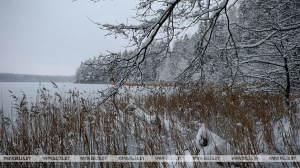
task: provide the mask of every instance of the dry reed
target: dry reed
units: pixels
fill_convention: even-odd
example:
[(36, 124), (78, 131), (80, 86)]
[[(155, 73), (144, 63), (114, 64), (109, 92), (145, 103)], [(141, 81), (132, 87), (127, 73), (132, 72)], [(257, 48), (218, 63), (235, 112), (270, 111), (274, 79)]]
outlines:
[[(13, 110), (19, 115), (15, 123), (5, 116), (1, 109), (1, 121), (0, 144), (1, 154), (8, 155), (33, 155), (37, 154), (56, 155), (164, 155), (173, 154), (184, 155), (187, 150), (194, 156), (199, 152), (195, 145), (195, 137), (201, 123), (205, 123), (210, 130), (218, 135), (229, 143), (233, 149), (234, 154), (245, 155), (255, 155), (263, 153), (268, 154), (288, 154), (292, 155), (300, 153), (300, 147), (294, 145), (299, 143), (299, 101), (299, 94), (292, 94), (290, 107), (286, 106), (284, 96), (263, 91), (254, 91), (248, 90), (241, 86), (229, 89), (223, 86), (183, 86), (155, 87), (147, 92), (137, 92), (127, 89), (123, 92), (96, 109), (97, 98), (87, 98), (77, 91), (60, 92), (56, 85), (54, 84), (58, 91), (51, 95), (46, 88), (39, 88), (36, 99), (36, 103), (28, 105), (25, 93), (20, 99), (13, 95), (16, 104)], [(77, 165), (84, 166), (115, 167), (170, 167), (169, 163), (55, 163), (0, 163), (1, 167), (72, 167)], [(274, 139), (276, 130), (282, 134), (283, 147), (279, 149)], [(263, 164), (241, 163), (239, 167), (263, 167)], [(283, 121), (289, 121), (291, 126), (289, 133), (283, 131)], [(206, 167), (205, 163), (194, 163), (195, 167)], [(185, 167), (185, 163), (178, 163), (179, 166)], [(278, 166), (286, 166), (284, 162)], [(293, 166), (300, 166), (297, 162)]]

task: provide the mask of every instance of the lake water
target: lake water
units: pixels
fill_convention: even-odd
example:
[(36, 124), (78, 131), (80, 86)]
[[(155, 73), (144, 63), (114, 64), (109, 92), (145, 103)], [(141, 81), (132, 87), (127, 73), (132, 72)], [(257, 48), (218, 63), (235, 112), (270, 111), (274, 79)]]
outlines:
[[(54, 94), (54, 92), (58, 92), (58, 89), (53, 87), (53, 84), (49, 82), (40, 82), (42, 83), (36, 82), (0, 82), (0, 108), (4, 107), (3, 108), (4, 112), (9, 112), (11, 111), (11, 107), (13, 107), (14, 100), (11, 96), (10, 90), (12, 91), (14, 95), (18, 97), (22, 97), (23, 94), (22, 91), (25, 93), (27, 98), (29, 102), (34, 102), (37, 94), (37, 90), (38, 90), (40, 86), (45, 87), (52, 94)], [(57, 82), (56, 84), (61, 92), (62, 93), (66, 92), (70, 90), (77, 90), (82, 93), (85, 91), (87, 95), (91, 93), (103, 90), (107, 88), (112, 85), (104, 84), (83, 84), (67, 82)]]

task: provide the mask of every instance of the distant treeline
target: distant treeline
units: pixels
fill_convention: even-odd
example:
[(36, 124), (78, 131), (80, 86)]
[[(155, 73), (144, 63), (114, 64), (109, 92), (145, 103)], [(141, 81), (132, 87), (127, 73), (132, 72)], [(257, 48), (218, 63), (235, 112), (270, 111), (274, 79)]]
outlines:
[(58, 76), (40, 75), (22, 74), (4, 73), (0, 73), (0, 82), (51, 82), (49, 81), (58, 82), (74, 82), (75, 80), (75, 76)]

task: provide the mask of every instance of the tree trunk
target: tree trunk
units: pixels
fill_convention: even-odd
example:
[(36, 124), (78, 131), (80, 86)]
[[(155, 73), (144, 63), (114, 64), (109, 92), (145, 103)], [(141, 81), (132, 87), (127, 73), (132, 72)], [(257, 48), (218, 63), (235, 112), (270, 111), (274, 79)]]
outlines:
[(287, 83), (285, 90), (285, 97), (287, 98), (287, 102), (289, 106), (290, 89), (291, 86), (290, 81), (290, 76), (289, 72), (290, 74), (289, 69), (287, 63), (287, 59), (288, 58), (284, 57), (284, 66), (286, 74), (286, 85)]

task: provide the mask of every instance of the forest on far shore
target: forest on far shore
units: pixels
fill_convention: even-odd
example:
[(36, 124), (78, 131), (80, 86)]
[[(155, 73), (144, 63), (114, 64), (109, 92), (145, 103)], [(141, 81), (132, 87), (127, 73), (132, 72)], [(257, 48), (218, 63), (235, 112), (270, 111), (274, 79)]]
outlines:
[(3, 73), (0, 73), (0, 82), (51, 82), (49, 81), (56, 82), (74, 82), (75, 80), (75, 76), (59, 76), (41, 75), (23, 74)]

